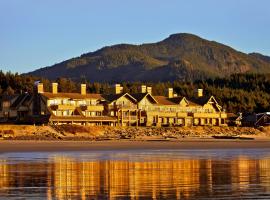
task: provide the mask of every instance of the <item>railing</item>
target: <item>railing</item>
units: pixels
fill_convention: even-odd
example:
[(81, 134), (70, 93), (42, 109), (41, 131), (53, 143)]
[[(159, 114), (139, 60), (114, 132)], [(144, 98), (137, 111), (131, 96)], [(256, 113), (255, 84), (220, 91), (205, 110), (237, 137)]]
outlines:
[(77, 107), (74, 105), (69, 105), (71, 104), (68, 105), (64, 104), (60, 104), (58, 105), (54, 105), (50, 107), (53, 108), (56, 110), (73, 110)]
[(87, 105), (89, 106), (85, 105), (81, 105), (80, 108), (84, 111), (103, 111), (104, 110), (104, 106), (102, 105)]
[(132, 116), (128, 117), (126, 116), (122, 118), (120, 116), (120, 119), (126, 120), (130, 120), (135, 121), (133, 120), (138, 120), (138, 117), (136, 116)]
[(137, 106), (135, 105), (111, 105), (107, 107), (111, 110), (114, 109), (114, 110), (121, 109), (137, 109)]
[(148, 112), (152, 112), (169, 113), (193, 113), (210, 114), (220, 114), (224, 116), (226, 115), (226, 113), (222, 111), (223, 112), (216, 112), (215, 110), (201, 109), (180, 108), (174, 107), (169, 108), (171, 107), (148, 106), (141, 106), (140, 109)]

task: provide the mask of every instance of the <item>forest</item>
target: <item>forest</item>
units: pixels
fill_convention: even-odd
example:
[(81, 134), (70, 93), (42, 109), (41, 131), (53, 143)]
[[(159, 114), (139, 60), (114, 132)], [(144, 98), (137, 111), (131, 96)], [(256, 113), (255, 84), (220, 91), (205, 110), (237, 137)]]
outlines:
[[(270, 111), (270, 74), (234, 74), (224, 78), (213, 78), (204, 80), (190, 81), (157, 82), (123, 82), (122, 84), (125, 92), (134, 93), (138, 93), (140, 90), (140, 85), (144, 84), (148, 86), (152, 86), (154, 95), (166, 95), (167, 88), (172, 87), (179, 96), (184, 96), (188, 98), (195, 96), (196, 89), (200, 88), (204, 89), (204, 95), (213, 95), (226, 111), (236, 113), (241, 112), (245, 113), (262, 112)], [(106, 94), (112, 92), (113, 83), (105, 83), (91, 82), (83, 78), (79, 81), (75, 82), (67, 78), (58, 78), (53, 81), (46, 79), (29, 75), (21, 75), (17, 73), (5, 72), (0, 71), (0, 95), (9, 95), (25, 93), (33, 93), (34, 85), (35, 80), (44, 83), (44, 91), (51, 91), (51, 82), (59, 82), (59, 92), (78, 92), (80, 89), (80, 83), (87, 83), (87, 91), (90, 93), (99, 93)]]

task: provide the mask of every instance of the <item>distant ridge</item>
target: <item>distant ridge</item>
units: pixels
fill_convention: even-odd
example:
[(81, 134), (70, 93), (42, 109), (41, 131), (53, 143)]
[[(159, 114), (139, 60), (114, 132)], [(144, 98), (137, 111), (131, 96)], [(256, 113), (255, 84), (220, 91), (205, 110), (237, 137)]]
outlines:
[(270, 57), (265, 55), (263, 55), (259, 53), (251, 53), (248, 55), (250, 55), (265, 62), (266, 62), (270, 63)]
[(66, 77), (76, 81), (85, 78), (90, 81), (107, 82), (136, 81), (154, 81), (192, 80), (201, 79), (212, 77), (223, 77), (235, 73), (270, 73), (270, 57), (261, 55), (257, 53), (247, 54), (237, 51), (230, 47), (214, 41), (209, 41), (192, 34), (184, 33), (171, 35), (167, 38), (160, 42), (138, 45), (122, 44), (105, 47), (94, 52), (87, 53), (75, 58), (67, 60), (49, 67), (41, 68), (27, 74), (53, 79), (60, 77)]

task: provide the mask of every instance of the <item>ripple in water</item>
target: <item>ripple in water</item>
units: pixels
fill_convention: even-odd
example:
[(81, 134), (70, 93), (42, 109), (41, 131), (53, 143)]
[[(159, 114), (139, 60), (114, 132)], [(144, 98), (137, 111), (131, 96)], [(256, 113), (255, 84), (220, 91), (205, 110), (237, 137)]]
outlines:
[(183, 199), (187, 200), (194, 199), (217, 200), (236, 199), (270, 199), (270, 149), (247, 149), (243, 150), (194, 150), (138, 151), (107, 151), (63, 153), (12, 153), (0, 155), (0, 199), (121, 199)]

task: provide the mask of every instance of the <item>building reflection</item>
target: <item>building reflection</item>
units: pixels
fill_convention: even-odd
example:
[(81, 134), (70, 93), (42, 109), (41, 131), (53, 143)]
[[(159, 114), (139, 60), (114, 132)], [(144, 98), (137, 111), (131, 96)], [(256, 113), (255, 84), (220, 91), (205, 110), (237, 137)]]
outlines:
[(177, 160), (161, 160), (155, 159), (147, 161), (102, 160), (92, 161), (79, 161), (71, 157), (55, 156), (44, 163), (24, 163), (10, 164), (5, 160), (0, 160), (0, 197), (10, 193), (11, 188), (20, 187), (39, 187), (44, 189), (37, 190), (49, 199), (56, 199), (60, 200), (65, 199), (117, 199), (121, 198), (130, 199), (191, 199), (204, 195), (210, 197), (216, 195), (215, 187), (222, 185), (230, 185), (231, 191), (240, 192), (244, 192), (249, 190), (250, 185), (261, 183), (265, 191), (270, 191), (270, 158), (267, 158), (259, 160), (241, 156), (231, 160), (226, 161), (222, 160), (193, 159)]
[(0, 188), (1, 190), (8, 187), (9, 185), (9, 174), (7, 162), (6, 160), (0, 160)]
[[(200, 162), (196, 160), (166, 161), (152, 162), (105, 161), (77, 162), (69, 158), (63, 157), (54, 157), (54, 168), (48, 179), (49, 185), (54, 185), (55, 195), (58, 199), (64, 199), (79, 196), (83, 199), (94, 198), (98, 198), (101, 196), (105, 196), (109, 199), (116, 199), (116, 198), (128, 196), (132, 199), (138, 199), (135, 197), (150, 197), (153, 199), (159, 198), (160, 196), (165, 197), (172, 195), (172, 191), (177, 196), (181, 195), (188, 197), (192, 191), (196, 191), (199, 187), (200, 181), (199, 168), (200, 170)], [(51, 199), (54, 194), (51, 193)]]

